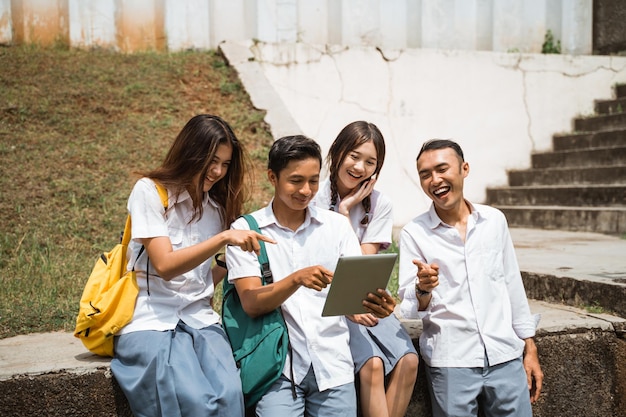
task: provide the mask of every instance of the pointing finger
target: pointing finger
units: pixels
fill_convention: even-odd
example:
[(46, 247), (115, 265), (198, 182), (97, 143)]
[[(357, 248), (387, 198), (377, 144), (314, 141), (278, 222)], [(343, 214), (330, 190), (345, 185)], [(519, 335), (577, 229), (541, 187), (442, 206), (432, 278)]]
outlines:
[(424, 269), (428, 267), (428, 265), (424, 263), (417, 259), (415, 259), (412, 261), (418, 268), (418, 273)]
[(278, 243), (273, 239), (267, 236), (260, 234), (257, 233), (257, 236), (256, 236), (258, 240), (262, 240), (262, 241), (274, 244)]

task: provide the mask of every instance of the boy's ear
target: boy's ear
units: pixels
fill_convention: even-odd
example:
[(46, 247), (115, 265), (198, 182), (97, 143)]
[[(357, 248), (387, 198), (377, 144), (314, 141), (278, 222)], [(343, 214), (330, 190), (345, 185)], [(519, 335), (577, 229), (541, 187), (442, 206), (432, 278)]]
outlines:
[(274, 172), (270, 169), (268, 169), (267, 173), (268, 179), (273, 186), (276, 187), (278, 180), (278, 178)]
[(463, 178), (467, 177), (469, 173), (470, 168), (468, 163), (467, 162), (463, 162), (462, 167), (462, 172)]

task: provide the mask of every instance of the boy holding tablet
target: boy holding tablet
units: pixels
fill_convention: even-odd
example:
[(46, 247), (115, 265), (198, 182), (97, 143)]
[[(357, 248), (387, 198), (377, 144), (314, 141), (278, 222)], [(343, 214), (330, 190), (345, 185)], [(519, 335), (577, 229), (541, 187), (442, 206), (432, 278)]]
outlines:
[[(228, 279), (235, 284), (245, 312), (253, 317), (265, 314), (280, 306), (288, 327), (291, 348), (281, 377), (256, 405), (256, 416), (274, 416), (278, 415), (301, 416), (335, 415), (356, 416), (356, 399), (353, 363), (349, 346), (349, 335), (344, 316), (322, 317), (322, 311), (335, 266), (340, 256), (361, 255), (360, 245), (345, 216), (327, 210), (308, 206), (318, 190), (322, 159), (319, 144), (303, 136), (288, 136), (275, 141), (270, 151), (268, 163), (268, 179), (274, 187), (274, 196), (269, 205), (253, 213), (261, 232), (278, 243), (265, 246), (274, 278), (274, 284), (262, 286), (257, 257), (234, 246), (227, 247)], [(396, 302), (382, 289), (376, 294), (370, 294), (363, 304), (376, 316), (385, 317), (392, 313)], [(234, 229), (248, 229), (248, 223), (240, 218), (230, 226)]]

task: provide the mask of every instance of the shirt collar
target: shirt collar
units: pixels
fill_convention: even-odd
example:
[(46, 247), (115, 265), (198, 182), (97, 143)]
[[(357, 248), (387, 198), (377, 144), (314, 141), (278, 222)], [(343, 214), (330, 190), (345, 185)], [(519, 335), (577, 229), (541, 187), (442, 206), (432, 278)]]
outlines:
[[(219, 208), (218, 204), (211, 198), (209, 197), (209, 193), (203, 193), (203, 198), (202, 205), (204, 206), (208, 204), (211, 204), (214, 208)], [(180, 203), (189, 200), (191, 205), (192, 203), (191, 196), (187, 190), (183, 190), (179, 196), (178, 197), (177, 202)]]
[[(476, 224), (482, 219), (486, 219), (489, 215), (483, 210), (480, 209), (483, 208), (479, 205), (475, 205), (468, 201), (469, 200), (464, 200), (469, 207), (471, 211), (470, 215), (473, 219)], [(435, 209), (434, 203), (431, 203), (429, 210), (429, 218), (430, 220), (429, 225), (431, 229), (434, 229), (441, 225), (450, 227), (440, 219)]]
[[(273, 197), (269, 204), (262, 209), (258, 211), (255, 217), (260, 228), (274, 224), (278, 225), (278, 222), (276, 218), (272, 209), (274, 199)], [(323, 220), (320, 215), (320, 210), (317, 206), (309, 205), (306, 210), (305, 220), (299, 229), (303, 228), (314, 222), (322, 224)]]

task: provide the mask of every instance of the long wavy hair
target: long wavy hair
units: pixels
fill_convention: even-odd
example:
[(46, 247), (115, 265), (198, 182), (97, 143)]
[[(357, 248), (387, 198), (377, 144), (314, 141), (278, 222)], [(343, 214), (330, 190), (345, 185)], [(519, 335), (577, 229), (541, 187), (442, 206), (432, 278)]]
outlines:
[[(177, 199), (184, 190), (188, 191), (193, 202), (194, 212), (191, 221), (199, 219), (203, 213), (202, 201), (204, 197), (203, 183), (219, 145), (225, 144), (232, 146), (232, 154), (231, 161), (225, 176), (212, 186), (208, 194), (218, 205), (224, 229), (242, 213), (244, 202), (248, 196), (249, 191), (246, 181), (250, 173), (250, 165), (248, 157), (242, 145), (227, 122), (217, 116), (205, 114), (195, 116), (189, 120), (177, 136), (167, 154), (161, 166), (151, 171), (139, 172), (140, 175), (148, 177), (160, 183), (174, 193)], [(201, 179), (194, 182), (194, 178)]]
[[(377, 155), (377, 164), (373, 175), (378, 175), (382, 168), (385, 156), (385, 142), (382, 134), (375, 124), (364, 121), (355, 121), (345, 126), (338, 135), (329, 150), (326, 160), (329, 170), (329, 175), (331, 191), (331, 200), (330, 209), (334, 210), (337, 204), (338, 196), (337, 185), (339, 168), (351, 151), (352, 151), (363, 144), (371, 141), (374, 145)], [(371, 198), (368, 196), (361, 201), (366, 214), (360, 223), (364, 225), (369, 224), (369, 218), (371, 207)]]

